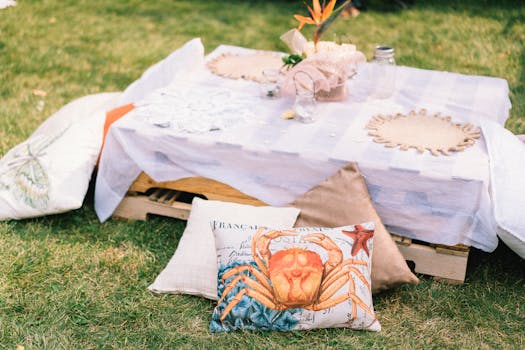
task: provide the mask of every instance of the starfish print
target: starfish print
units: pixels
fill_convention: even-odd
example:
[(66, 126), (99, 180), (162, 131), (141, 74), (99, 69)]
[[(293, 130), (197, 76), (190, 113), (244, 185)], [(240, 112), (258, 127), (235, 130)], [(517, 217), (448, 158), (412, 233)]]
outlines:
[(362, 249), (366, 252), (367, 256), (369, 256), (369, 252), (368, 248), (366, 244), (369, 239), (373, 237), (374, 231), (366, 229), (359, 225), (355, 225), (355, 231), (348, 231), (342, 230), (342, 233), (348, 236), (354, 240), (354, 243), (352, 247), (351, 255), (356, 256), (358, 252)]

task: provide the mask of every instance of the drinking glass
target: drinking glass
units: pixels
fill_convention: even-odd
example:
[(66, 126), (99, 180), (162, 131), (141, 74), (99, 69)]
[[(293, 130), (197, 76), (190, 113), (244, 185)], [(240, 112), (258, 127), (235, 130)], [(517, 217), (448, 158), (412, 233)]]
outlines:
[(297, 90), (294, 105), (294, 110), (297, 118), (300, 122), (305, 123), (312, 123), (317, 121), (317, 105), (314, 91), (303, 89), (301, 90)]
[(269, 99), (275, 99), (281, 97), (281, 86), (280, 88), (281, 80), (281, 72), (277, 69), (266, 69), (262, 71), (263, 76), (263, 80), (261, 84), (261, 97)]
[(300, 122), (307, 123), (311, 123), (317, 121), (317, 106), (315, 88), (315, 83), (312, 77), (307, 73), (303, 71), (297, 71), (294, 76), (294, 81), (296, 94), (293, 108), (297, 118)]

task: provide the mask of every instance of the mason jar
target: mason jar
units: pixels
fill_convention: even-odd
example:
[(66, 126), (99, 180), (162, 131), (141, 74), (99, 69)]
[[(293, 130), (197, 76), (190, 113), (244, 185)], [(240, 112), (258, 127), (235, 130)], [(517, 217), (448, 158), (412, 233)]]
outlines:
[(305, 89), (298, 89), (296, 92), (295, 102), (293, 107), (296, 117), (296, 119), (303, 123), (312, 123), (318, 120), (317, 105), (315, 95), (313, 91)]
[(373, 85), (371, 93), (372, 97), (380, 99), (389, 98), (395, 92), (396, 69), (396, 64), (394, 56), (394, 48), (387, 46), (377, 46), (375, 50), (373, 58), (371, 62), (372, 66)]

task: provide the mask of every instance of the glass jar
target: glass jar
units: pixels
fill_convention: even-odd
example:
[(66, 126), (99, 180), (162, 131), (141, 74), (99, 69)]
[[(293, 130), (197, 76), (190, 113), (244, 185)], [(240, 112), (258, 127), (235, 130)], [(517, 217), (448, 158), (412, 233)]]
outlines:
[(276, 69), (266, 69), (262, 71), (263, 79), (261, 85), (261, 97), (268, 99), (275, 99), (281, 97), (281, 87), (282, 79), (280, 70)]
[(314, 92), (306, 89), (296, 90), (296, 96), (293, 109), (298, 120), (303, 123), (314, 123), (317, 119), (317, 105)]
[(372, 75), (373, 85), (371, 93), (371, 96), (375, 98), (382, 99), (389, 98), (395, 90), (396, 70), (396, 64), (394, 56), (394, 48), (387, 46), (377, 46), (372, 61)]
[(317, 108), (315, 87), (315, 83), (311, 76), (307, 73), (302, 71), (299, 71), (294, 74), (294, 81), (296, 93), (295, 100), (293, 108), (295, 113), (295, 118), (303, 123), (312, 123), (317, 121)]

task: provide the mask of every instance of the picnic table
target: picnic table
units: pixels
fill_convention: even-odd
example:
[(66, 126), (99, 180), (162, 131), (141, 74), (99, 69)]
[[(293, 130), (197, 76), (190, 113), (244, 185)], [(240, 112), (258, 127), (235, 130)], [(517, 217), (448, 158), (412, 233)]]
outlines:
[[(414, 150), (402, 151), (373, 142), (365, 127), (372, 116), (410, 112), (421, 108), (451, 116), (454, 122), (469, 122), (475, 125), (484, 119), (503, 125), (508, 117), (510, 106), (508, 83), (501, 79), (397, 66), (396, 92), (392, 97), (382, 100), (373, 99), (363, 94), (367, 82), (364, 78), (349, 82), (350, 96), (346, 101), (318, 103), (319, 122), (307, 124), (281, 119), (280, 115), (292, 106), (294, 98), (261, 99), (259, 82), (229, 79), (213, 74), (203, 62), (183, 65), (184, 74), (137, 104), (137, 108), (110, 127), (101, 156), (95, 192), (95, 208), (101, 222), (108, 219), (125, 196), (129, 188), (142, 171), (158, 182), (201, 176), (227, 184), (270, 205), (284, 206), (334, 173), (349, 161), (357, 162), (365, 178), (373, 201), (382, 219), (389, 230), (407, 237), (431, 243), (450, 245), (462, 244), (488, 251), (494, 250), (498, 242), (490, 194), (489, 158), (483, 136), (471, 147), (450, 156), (434, 156), (427, 152), (419, 154)], [(177, 127), (163, 127), (162, 120), (168, 115), (179, 113), (202, 116), (223, 116), (219, 130), (202, 132), (203, 125), (185, 121)], [(223, 45), (205, 57), (206, 62), (224, 53), (251, 54), (255, 50)], [(360, 74), (364, 77), (369, 66), (365, 63)]]

